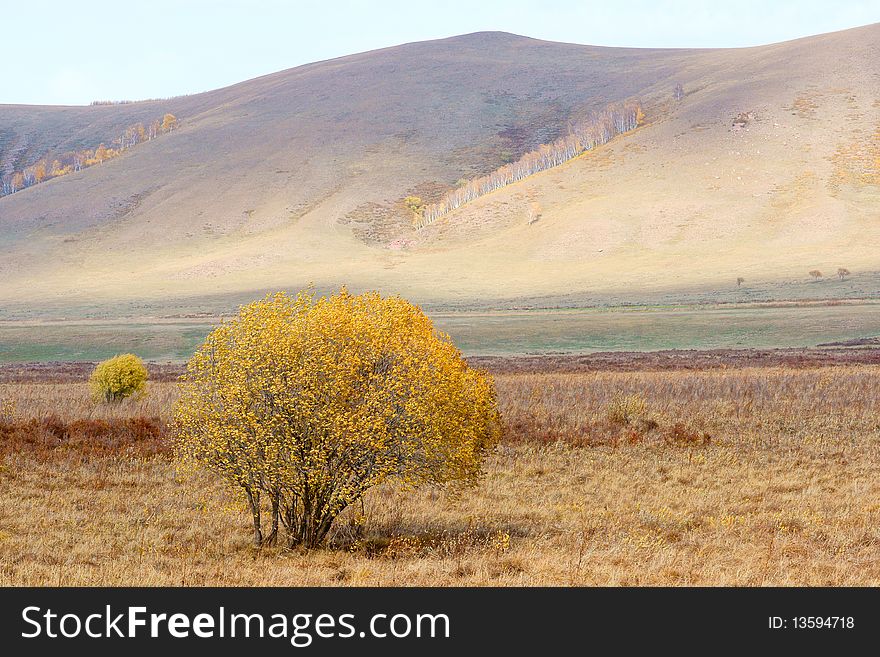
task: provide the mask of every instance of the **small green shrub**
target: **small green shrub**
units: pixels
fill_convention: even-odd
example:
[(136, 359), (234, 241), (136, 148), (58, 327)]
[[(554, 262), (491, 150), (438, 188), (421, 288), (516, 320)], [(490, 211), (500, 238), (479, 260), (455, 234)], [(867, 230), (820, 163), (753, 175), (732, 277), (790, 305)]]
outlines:
[(629, 425), (633, 423), (637, 420), (645, 417), (647, 413), (647, 404), (643, 398), (638, 395), (617, 395), (609, 404), (606, 412), (608, 420), (613, 424), (624, 425)]
[(92, 393), (95, 400), (109, 403), (118, 401), (144, 390), (148, 376), (147, 370), (140, 358), (132, 354), (125, 354), (116, 356), (97, 365), (91, 376), (89, 381)]

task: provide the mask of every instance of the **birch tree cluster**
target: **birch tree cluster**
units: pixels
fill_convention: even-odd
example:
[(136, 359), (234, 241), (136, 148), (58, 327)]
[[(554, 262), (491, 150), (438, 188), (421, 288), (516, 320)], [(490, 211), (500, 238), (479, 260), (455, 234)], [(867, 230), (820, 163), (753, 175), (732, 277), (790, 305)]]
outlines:
[(587, 119), (572, 125), (566, 135), (549, 144), (542, 144), (538, 149), (528, 152), (517, 160), (502, 166), (487, 175), (469, 180), (446, 194), (440, 201), (425, 206), (416, 223), (416, 228), (421, 229), (431, 224), (441, 217), (486, 194), (519, 181), (533, 174), (557, 166), (609, 141), (614, 137), (634, 129), (644, 121), (644, 115), (640, 101), (633, 100), (611, 106)]
[(123, 133), (112, 141), (109, 147), (102, 143), (94, 149), (85, 149), (69, 151), (55, 158), (43, 157), (33, 164), (17, 171), (10, 171), (0, 177), (0, 197), (11, 194), (47, 180), (69, 174), (114, 158), (135, 145), (151, 140), (162, 134), (170, 132), (177, 128), (179, 124), (178, 119), (173, 114), (167, 113), (161, 119), (157, 119), (146, 126), (140, 122), (127, 127)]

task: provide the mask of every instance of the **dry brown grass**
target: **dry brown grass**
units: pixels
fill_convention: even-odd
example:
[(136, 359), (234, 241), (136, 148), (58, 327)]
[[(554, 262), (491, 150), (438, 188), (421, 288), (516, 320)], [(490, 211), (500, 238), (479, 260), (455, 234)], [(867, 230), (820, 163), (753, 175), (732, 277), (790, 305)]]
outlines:
[[(507, 428), (505, 440), (489, 462), (482, 486), (459, 496), (428, 490), (405, 494), (388, 487), (378, 490), (339, 524), (331, 548), (311, 553), (251, 549), (244, 510), (208, 476), (180, 479), (151, 429), (151, 418), (166, 418), (174, 395), (173, 383), (154, 383), (149, 396), (113, 407), (91, 405), (84, 383), (0, 385), (0, 399), (15, 400), (15, 415), (2, 426), (20, 436), (29, 427), (45, 438), (5, 449), (0, 476), (0, 584), (386, 585), (880, 585), (880, 412), (880, 366), (862, 365), (798, 369), (771, 367), (725, 370), (500, 374), (496, 379)], [(609, 410), (614, 399), (637, 398), (625, 420)], [(79, 449), (86, 435), (104, 445), (103, 449)]]

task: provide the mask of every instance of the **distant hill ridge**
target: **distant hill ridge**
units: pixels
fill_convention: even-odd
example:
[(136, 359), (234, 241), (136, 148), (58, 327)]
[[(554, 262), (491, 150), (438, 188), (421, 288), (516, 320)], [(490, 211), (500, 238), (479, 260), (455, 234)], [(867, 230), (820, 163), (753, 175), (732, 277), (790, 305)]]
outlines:
[[(160, 101), (78, 107), (0, 106), (0, 170), (7, 173), (111, 140), (168, 112), (182, 121), (172, 138), (148, 140), (101, 164), (63, 175), (0, 198), (0, 308), (26, 307), (75, 317), (101, 307), (137, 314), (139, 308), (181, 307), (189, 299), (239, 299), (268, 290), (303, 286), (377, 288), (439, 307), (492, 306), (492, 299), (591, 299), (650, 302), (683, 295), (748, 301), (758, 285), (782, 299), (879, 294), (871, 273), (880, 271), (880, 170), (874, 138), (880, 128), (880, 26), (872, 25), (793, 41), (743, 49), (637, 49), (554, 43), (494, 31), (397, 46), (293, 68), (213, 91)], [(518, 180), (511, 164), (547, 145), (566, 144), (570, 127), (625, 99), (640, 99), (651, 120), (571, 159), (548, 157), (558, 165)], [(811, 280), (808, 271), (852, 271), (844, 281)], [(417, 230), (413, 209), (441, 207)]]

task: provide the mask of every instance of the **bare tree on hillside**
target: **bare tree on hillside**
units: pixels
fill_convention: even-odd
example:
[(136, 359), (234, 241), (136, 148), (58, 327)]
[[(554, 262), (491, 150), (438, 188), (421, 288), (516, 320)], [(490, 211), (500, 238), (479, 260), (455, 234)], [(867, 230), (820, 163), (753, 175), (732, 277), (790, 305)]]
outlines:
[(844, 280), (845, 278), (851, 274), (851, 273), (847, 268), (841, 267), (837, 269), (837, 274), (840, 279), (840, 280)]
[(820, 280), (823, 276), (822, 272), (818, 270), (811, 270), (808, 274), (816, 280)]
[(742, 277), (737, 277), (736, 282), (738, 287), (740, 287), (745, 281), (746, 280)]

